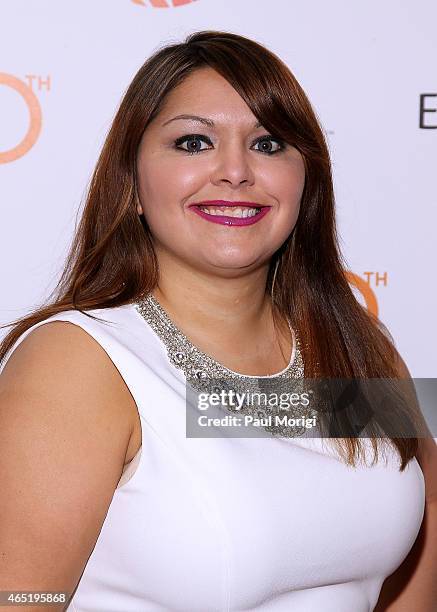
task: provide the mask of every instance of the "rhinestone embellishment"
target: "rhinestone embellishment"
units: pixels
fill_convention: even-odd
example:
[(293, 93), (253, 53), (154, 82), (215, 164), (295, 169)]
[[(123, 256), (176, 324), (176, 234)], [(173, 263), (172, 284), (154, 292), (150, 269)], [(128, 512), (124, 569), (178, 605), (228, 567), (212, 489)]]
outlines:
[[(277, 375), (256, 377), (233, 372), (193, 345), (185, 335), (173, 322), (153, 294), (149, 293), (146, 297), (133, 304), (136, 309), (162, 341), (166, 348), (169, 360), (175, 367), (183, 371), (188, 383), (199, 392), (218, 393), (224, 389), (232, 389), (236, 391), (267, 391), (270, 385), (274, 391), (274, 384), (282, 384), (289, 379), (304, 379), (304, 365), (300, 348), (301, 344), (297, 334), (288, 321), (291, 334), (295, 341), (294, 357), (283, 371)], [(274, 435), (287, 436), (298, 436), (304, 434), (305, 428), (283, 426), (267, 426), (263, 428)], [(238, 412), (242, 414), (251, 414), (255, 416), (266, 417), (266, 412), (258, 407), (245, 405)], [(287, 415), (294, 418), (303, 415), (296, 410), (290, 410)], [(228, 412), (236, 412), (231, 407), (227, 406)], [(295, 382), (292, 390), (295, 392)], [(219, 386), (214, 382), (219, 381)]]

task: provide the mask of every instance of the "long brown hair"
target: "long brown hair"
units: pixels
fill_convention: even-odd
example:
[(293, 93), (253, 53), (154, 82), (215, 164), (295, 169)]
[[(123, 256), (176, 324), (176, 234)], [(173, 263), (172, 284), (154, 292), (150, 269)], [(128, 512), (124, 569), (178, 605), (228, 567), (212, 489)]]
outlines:
[[(278, 313), (292, 321), (301, 341), (306, 378), (374, 378), (398, 376), (393, 338), (382, 327), (378, 320), (358, 303), (347, 281), (344, 262), (338, 247), (330, 157), (323, 132), (307, 97), (288, 67), (272, 52), (260, 44), (243, 36), (221, 31), (201, 31), (190, 34), (182, 43), (169, 44), (155, 52), (141, 67), (126, 90), (111, 126), (90, 182), (84, 209), (60, 280), (46, 303), (26, 316), (13, 322), (13, 327), (0, 344), (0, 364), (19, 336), (31, 326), (57, 313), (72, 309), (83, 311), (99, 308), (109, 308), (131, 303), (145, 296), (158, 283), (158, 265), (146, 220), (135, 211), (138, 200), (136, 172), (137, 152), (143, 132), (162, 107), (167, 94), (195, 70), (202, 67), (212, 67), (232, 85), (264, 127), (272, 134), (295, 146), (303, 156), (306, 172), (305, 185), (298, 219), (292, 233), (271, 260), (266, 290), (272, 289), (273, 270), (278, 262), (274, 286), (274, 299)], [(333, 438), (339, 453), (352, 466), (364, 447), (359, 438)], [(393, 438), (389, 440), (399, 452), (402, 471), (417, 451), (418, 438)], [(376, 459), (378, 448), (376, 438), (371, 438)]]

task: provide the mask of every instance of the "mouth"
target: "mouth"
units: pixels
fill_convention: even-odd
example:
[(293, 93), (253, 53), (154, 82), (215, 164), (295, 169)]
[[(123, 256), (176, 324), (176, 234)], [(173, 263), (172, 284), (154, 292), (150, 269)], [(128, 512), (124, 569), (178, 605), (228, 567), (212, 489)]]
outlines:
[(249, 225), (255, 223), (265, 216), (271, 207), (262, 204), (251, 202), (213, 200), (190, 204), (189, 208), (205, 219), (212, 222), (234, 226)]

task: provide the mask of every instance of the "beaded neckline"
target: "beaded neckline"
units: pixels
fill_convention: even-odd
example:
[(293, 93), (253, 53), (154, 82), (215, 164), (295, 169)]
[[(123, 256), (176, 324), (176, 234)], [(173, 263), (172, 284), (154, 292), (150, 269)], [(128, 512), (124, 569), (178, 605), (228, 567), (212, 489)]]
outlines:
[(300, 342), (297, 334), (288, 321), (288, 323), (294, 342), (293, 348), (289, 363), (282, 371), (271, 375), (261, 376), (247, 375), (235, 372), (226, 367), (194, 345), (173, 322), (153, 294), (149, 292), (147, 296), (134, 304), (135, 308), (149, 324), (164, 344), (169, 358), (172, 364), (183, 371), (189, 381), (200, 381), (207, 378), (214, 379), (228, 379), (237, 380), (247, 383), (260, 380), (300, 378), (304, 377), (304, 366), (300, 349)]

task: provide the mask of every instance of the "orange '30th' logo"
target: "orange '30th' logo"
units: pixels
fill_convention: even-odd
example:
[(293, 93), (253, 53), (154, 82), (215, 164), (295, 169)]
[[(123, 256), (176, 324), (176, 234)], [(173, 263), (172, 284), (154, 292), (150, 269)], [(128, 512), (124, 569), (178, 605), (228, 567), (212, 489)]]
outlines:
[(28, 109), (29, 115), (29, 123), (27, 131), (23, 138), (17, 145), (10, 149), (5, 151), (0, 151), (0, 163), (12, 162), (26, 154), (36, 142), (39, 136), (41, 130), (42, 118), (41, 106), (37, 97), (31, 88), (23, 81), (12, 75), (0, 72), (0, 85), (4, 85), (13, 89), (22, 97)]
[(383, 286), (387, 286), (387, 272), (381, 275), (381, 274), (373, 272), (366, 272), (363, 274), (367, 277), (367, 281), (353, 272), (347, 271), (345, 274), (349, 284), (353, 286), (357, 290), (364, 300), (367, 310), (374, 314), (377, 317), (379, 313), (378, 302), (374, 291), (370, 283), (372, 278), (376, 285), (383, 284)]

